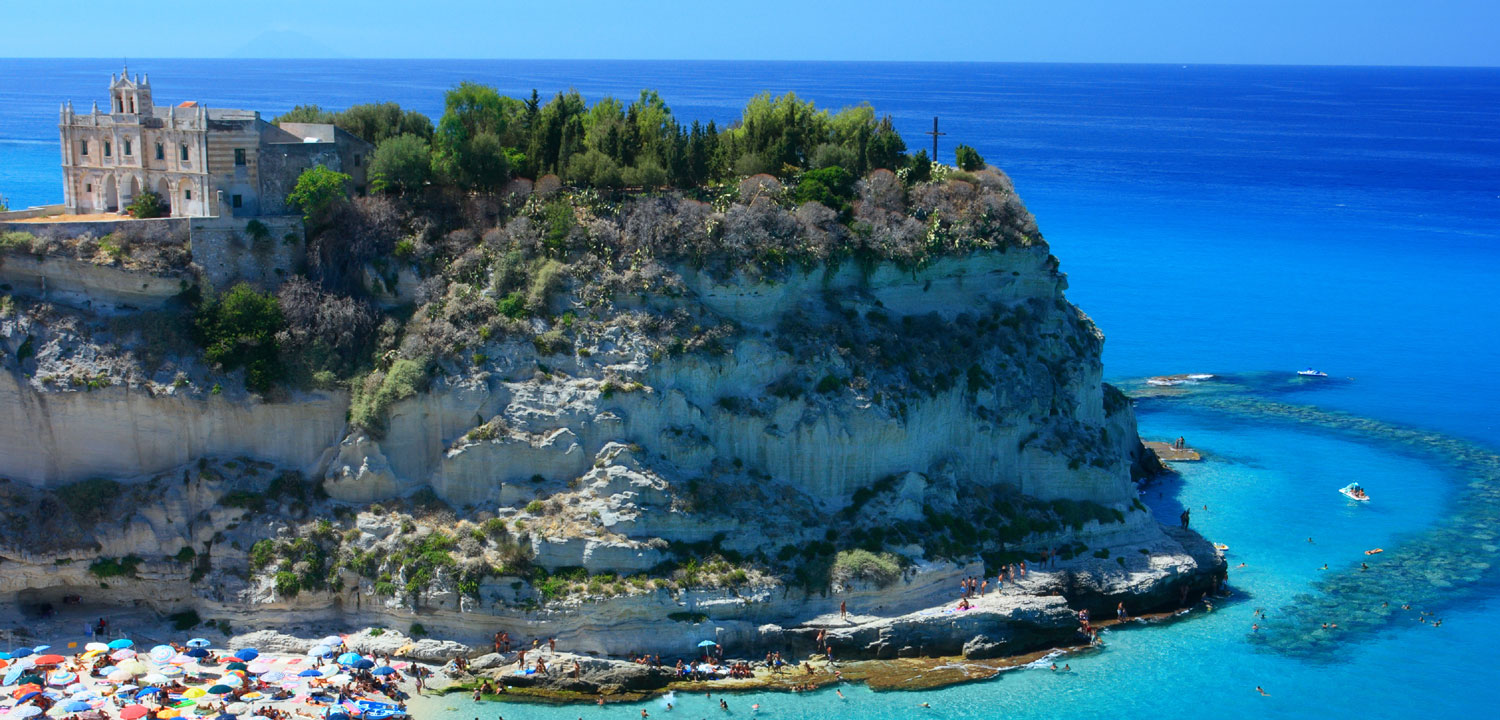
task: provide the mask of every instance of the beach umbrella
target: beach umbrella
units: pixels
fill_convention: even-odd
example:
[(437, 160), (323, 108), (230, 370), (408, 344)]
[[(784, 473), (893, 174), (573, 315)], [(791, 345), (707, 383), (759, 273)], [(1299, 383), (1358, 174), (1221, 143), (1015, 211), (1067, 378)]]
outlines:
[(92, 706), (88, 703), (80, 700), (73, 700), (59, 705), (64, 708), (65, 712), (73, 713), (91, 710)]
[(107, 644), (98, 642), (89, 642), (84, 647), (84, 651), (96, 651), (101, 652), (106, 651), (110, 648)]
[(195, 699), (200, 698), (206, 695), (207, 691), (201, 688), (190, 688), (183, 692), (183, 697), (190, 699)]
[(351, 678), (348, 674), (337, 674), (328, 679), (330, 683), (339, 684), (348, 682)]
[(110, 654), (110, 658), (114, 660), (119, 661), (134, 658), (136, 655), (135, 651), (128, 649), (122, 649)]
[(259, 652), (254, 648), (244, 648), (234, 652), (234, 657), (247, 662), (254, 659), (259, 656)]
[(17, 701), (19, 703), (23, 703), (33, 697), (41, 695), (40, 689), (29, 689), (24, 687), (21, 689), (16, 691), (13, 696)]
[(34, 651), (30, 648), (20, 648), (12, 650), (9, 654), (11, 659), (22, 658), (27, 657), (34, 654)]
[(249, 692), (241, 696), (240, 699), (247, 702), (252, 701), (257, 701), (265, 698), (266, 697), (263, 693), (257, 692)]
[(32, 649), (34, 653), (42, 653), (50, 649), (52, 646), (44, 644), (42, 645), (34, 646)]
[(323, 674), (319, 670), (312, 668), (307, 668), (298, 673), (298, 677), (321, 677)]
[(330, 654), (333, 652), (331, 647), (327, 645), (317, 645), (308, 650), (307, 655), (314, 657), (322, 657)]
[(124, 682), (134, 678), (133, 674), (125, 670), (118, 668), (106, 675), (106, 679), (112, 682)]
[(37, 675), (29, 674), (20, 677), (17, 683), (21, 689), (41, 690), (44, 683), (43, 679)]
[(138, 660), (130, 659), (119, 663), (118, 669), (131, 673), (133, 675), (145, 675), (149, 670), (146, 664)]
[(143, 705), (133, 704), (122, 709), (119, 716), (122, 720), (134, 720), (143, 717), (149, 713), (149, 709)]
[(248, 666), (245, 662), (230, 662), (225, 666), (227, 670), (247, 670)]
[(185, 671), (180, 667), (168, 665), (164, 667), (160, 670), (160, 674), (168, 678), (173, 678), (181, 676), (185, 674)]
[(243, 685), (243, 680), (238, 675), (232, 674), (226, 674), (218, 680), (219, 684), (234, 687), (239, 687)]
[(150, 649), (149, 656), (152, 661), (159, 663), (165, 663), (176, 654), (175, 649), (167, 645), (157, 645)]
[(168, 720), (172, 718), (176, 718), (180, 716), (182, 711), (175, 708), (168, 708), (157, 711), (157, 718), (164, 720)]
[(169, 661), (169, 663), (176, 666), (185, 665), (193, 662), (194, 658), (185, 654), (179, 654), (172, 657)]
[(66, 687), (75, 683), (78, 677), (75, 673), (64, 671), (55, 671), (49, 677), (49, 684), (59, 687)]
[(195, 638), (188, 640), (185, 644), (190, 648), (208, 648), (211, 644), (209, 640), (202, 638)]
[(719, 644), (714, 641), (710, 640), (705, 640), (698, 643), (698, 647), (705, 647), (716, 646)]
[(358, 669), (369, 669), (374, 667), (374, 662), (367, 658), (360, 658), (349, 665)]
[(328, 720), (350, 720), (350, 716), (344, 711), (336, 711), (331, 709), (325, 717)]
[(270, 672), (273, 668), (270, 664), (264, 663), (253, 663), (248, 666), (247, 671), (255, 675), (262, 675)]
[(285, 672), (273, 670), (274, 671), (268, 672), (261, 676), (261, 680), (272, 683), (279, 682), (284, 679), (286, 676)]
[(209, 651), (200, 647), (188, 650), (185, 654), (192, 658), (204, 658), (209, 656)]
[(66, 659), (63, 656), (55, 654), (47, 654), (34, 658), (34, 665), (55, 665), (63, 663)]
[(135, 699), (140, 699), (161, 692), (160, 688), (150, 687), (138, 690), (135, 695)]
[(35, 716), (42, 713), (41, 708), (33, 705), (23, 705), (12, 708), (6, 715), (7, 720), (11, 718), (26, 718)]
[(343, 638), (338, 635), (329, 635), (321, 639), (318, 643), (334, 647), (343, 644)]
[(236, 702), (225, 705), (224, 712), (231, 714), (242, 714), (246, 712), (250, 709), (248, 704), (243, 702)]
[(223, 695), (231, 693), (234, 689), (231, 685), (222, 684), (217, 684), (207, 689), (207, 694), (216, 695)]
[(135, 643), (131, 640), (126, 638), (122, 638), (111, 641), (107, 644), (110, 649), (123, 649), (132, 647)]
[(338, 656), (337, 661), (340, 664), (346, 665), (351, 664), (361, 658), (359, 654), (351, 652), (347, 652)]
[(372, 670), (372, 674), (378, 676), (387, 676), (395, 673), (396, 671), (392, 666), (380, 666)]
[(0, 660), (8, 660), (12, 659), (12, 655), (8, 652), (0, 652)]
[(150, 673), (140, 678), (139, 682), (145, 685), (153, 685), (164, 684), (171, 681), (166, 676), (160, 673)]

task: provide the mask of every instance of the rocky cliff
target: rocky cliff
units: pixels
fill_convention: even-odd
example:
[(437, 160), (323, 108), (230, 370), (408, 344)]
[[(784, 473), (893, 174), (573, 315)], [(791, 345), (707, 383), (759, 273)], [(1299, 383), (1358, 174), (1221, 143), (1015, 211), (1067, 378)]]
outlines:
[[(109, 319), (17, 296), (0, 319), (0, 473), (13, 521), (0, 536), (1, 590), (33, 605), (73, 594), (269, 624), (292, 617), (441, 629), (459, 636), (484, 635), (497, 624), (605, 653), (672, 648), (706, 633), (748, 648), (790, 643), (829, 593), (895, 620), (839, 636), (851, 652), (888, 656), (923, 636), (929, 652), (960, 650), (971, 636), (1044, 638), (1070, 621), (1056, 606), (1138, 597), (1153, 607), (1178, 602), (1177, 589), (1206, 586), (1223, 568), (1213, 551), (1164, 533), (1136, 499), (1131, 470), (1140, 448), (1128, 399), (1102, 383), (1102, 333), (1064, 297), (1066, 279), (1004, 175), (989, 170), (903, 190), (893, 177), (867, 177), (848, 221), (814, 203), (787, 205), (775, 180), (752, 178), (726, 206), (668, 197), (617, 205), (524, 198), (487, 233), (418, 235), (414, 260), (365, 266), (387, 294), (414, 293), (412, 318), (351, 390), (290, 389), (255, 395), (184, 347), (162, 354), (149, 323)], [(935, 635), (921, 611), (951, 599), (956, 581), (1043, 554), (1063, 560), (1070, 579), (1047, 585), (1065, 600), (980, 613)], [(49, 528), (13, 520), (47, 517)]]

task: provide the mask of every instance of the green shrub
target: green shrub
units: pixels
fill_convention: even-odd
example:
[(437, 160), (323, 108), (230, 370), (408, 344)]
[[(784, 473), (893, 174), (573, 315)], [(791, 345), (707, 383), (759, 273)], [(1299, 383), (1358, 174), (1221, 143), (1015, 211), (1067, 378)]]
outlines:
[(834, 560), (832, 577), (835, 582), (841, 583), (856, 579), (873, 582), (880, 587), (887, 587), (901, 577), (901, 558), (891, 553), (874, 553), (861, 549), (839, 551)]
[(138, 219), (144, 219), (157, 218), (163, 216), (167, 210), (159, 194), (151, 191), (144, 191), (137, 194), (126, 208), (131, 216)]
[(100, 558), (91, 563), (88, 570), (91, 574), (100, 579), (106, 579), (116, 577), (127, 577), (132, 578), (136, 577), (137, 568), (143, 559), (133, 555), (120, 558)]
[(533, 500), (524, 507), (526, 512), (533, 515), (541, 514), (544, 508), (544, 504), (539, 500)]
[(195, 336), (209, 361), (218, 363), (231, 370), (240, 367), (246, 368), (246, 387), (263, 392), (284, 375), (275, 336), (284, 326), (284, 319), (276, 297), (269, 293), (260, 293), (247, 283), (240, 283), (224, 294), (205, 301), (199, 306), (194, 319)]
[(415, 395), (426, 376), (425, 363), (403, 358), (395, 361), (385, 373), (375, 372), (356, 385), (350, 408), (350, 423), (373, 433), (384, 430), (386, 415), (391, 405), (400, 400)]
[(55, 492), (61, 502), (79, 519), (88, 523), (99, 521), (121, 494), (124, 487), (114, 480), (99, 478), (77, 482), (60, 487)]
[(258, 570), (269, 565), (275, 560), (276, 550), (275, 540), (263, 539), (254, 543), (249, 553), (250, 567), (254, 570)]
[(965, 171), (974, 171), (983, 169), (985, 166), (985, 160), (975, 149), (965, 144), (959, 144), (955, 149), (955, 163), (960, 170)]

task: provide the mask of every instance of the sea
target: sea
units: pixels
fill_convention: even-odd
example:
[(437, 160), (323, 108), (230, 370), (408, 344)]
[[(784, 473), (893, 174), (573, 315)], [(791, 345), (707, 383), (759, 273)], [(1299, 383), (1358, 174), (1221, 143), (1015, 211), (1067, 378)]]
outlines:
[[(518, 96), (576, 88), (591, 100), (657, 89), (679, 118), (732, 122), (749, 95), (791, 92), (831, 109), (866, 101), (891, 116), (912, 150), (932, 145), (926, 133), (939, 118), (938, 157), (951, 161), (955, 143), (966, 143), (1010, 174), (1069, 278), (1068, 294), (1105, 332), (1105, 377), (1118, 382), (1165, 373), (1217, 374), (1198, 399), (1142, 398), (1137, 406), (1143, 435), (1164, 440), (1181, 436), (1207, 456), (1142, 496), (1165, 523), (1189, 506), (1194, 527), (1229, 549), (1231, 595), (1172, 622), (1110, 630), (1098, 650), (1056, 658), (1072, 670), (1050, 671), (1050, 660), (985, 681), (920, 692), (872, 692), (857, 685), (806, 694), (758, 693), (727, 696), (731, 716), (765, 718), (1164, 718), (1493, 717), (1500, 704), (1500, 512), (1500, 428), (1500, 69), (918, 63), (282, 60), (131, 60), (130, 71), (149, 73), (157, 100), (260, 110), (266, 118), (305, 102), (333, 109), (387, 99), (438, 118), (446, 88), (470, 79)], [(0, 191), (14, 208), (61, 201), (56, 109), (69, 99), (80, 112), (103, 100), (115, 60), (0, 60)], [(663, 717), (663, 700), (598, 708), (476, 703), (456, 696), (422, 704), (421, 715), (438, 719)], [(671, 716), (720, 717), (716, 697), (679, 696)], [(1335, 492), (1349, 482), (1360, 482), (1374, 499), (1357, 505)], [(1310, 367), (1328, 372), (1327, 380), (1298, 380), (1294, 371)]]

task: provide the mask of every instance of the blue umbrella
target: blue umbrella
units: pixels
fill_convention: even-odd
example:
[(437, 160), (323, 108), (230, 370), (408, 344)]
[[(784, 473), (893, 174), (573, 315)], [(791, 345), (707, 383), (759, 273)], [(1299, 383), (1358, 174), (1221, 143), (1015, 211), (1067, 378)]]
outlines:
[(21, 705), (12, 708), (6, 718), (25, 718), (38, 715), (42, 713), (41, 707), (33, 705)]
[(211, 645), (210, 641), (203, 638), (194, 638), (187, 641), (186, 645), (191, 648), (205, 648)]
[(258, 650), (251, 648), (244, 648), (234, 652), (234, 657), (247, 662), (254, 659), (259, 655)]
[(396, 672), (394, 668), (390, 666), (380, 666), (372, 670), (372, 674), (378, 676), (384, 676), (393, 674)]
[(17, 703), (23, 703), (31, 698), (43, 694), (39, 691), (33, 691), (23, 694), (21, 697), (17, 698)]
[(33, 650), (29, 648), (19, 648), (11, 651), (10, 656), (13, 658), (21, 658), (29, 656), (33, 654)]
[(201, 648), (192, 648), (185, 654), (191, 657), (198, 658), (203, 658), (209, 655), (208, 651), (200, 647)]
[(321, 677), (322, 673), (315, 669), (310, 668), (302, 671), (298, 673), (298, 677)]
[(161, 692), (161, 689), (156, 687), (149, 687), (140, 690), (136, 693), (135, 698), (138, 699)]
[(317, 645), (309, 650), (307, 654), (310, 656), (320, 657), (328, 655), (332, 653), (332, 648), (326, 645)]
[(12, 666), (5, 674), (3, 680), (0, 680), (0, 685), (8, 686), (16, 684), (16, 682), (28, 668), (17, 666)]
[(330, 710), (326, 716), (326, 720), (350, 720), (350, 716), (346, 712)]
[(345, 665), (349, 665), (361, 659), (361, 657), (358, 653), (348, 652), (337, 657), (337, 663)]
[(369, 669), (374, 667), (374, 662), (367, 658), (360, 658), (350, 665), (359, 669)]
[(698, 647), (707, 647), (719, 645), (715, 641), (707, 640), (699, 642)]
[(51, 648), (51, 645), (40, 645), (32, 648), (32, 652), (40, 654)]
[(0, 652), (0, 660), (9, 660), (13, 657), (10, 653), (6, 652)]
[(126, 638), (121, 638), (112, 641), (107, 644), (110, 649), (124, 649), (132, 647), (135, 643), (131, 640)]
[(79, 700), (75, 700), (65, 704), (63, 710), (71, 713), (88, 711), (92, 709), (92, 707), (89, 703)]

